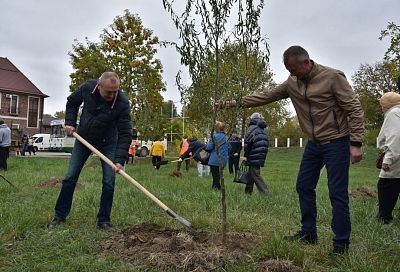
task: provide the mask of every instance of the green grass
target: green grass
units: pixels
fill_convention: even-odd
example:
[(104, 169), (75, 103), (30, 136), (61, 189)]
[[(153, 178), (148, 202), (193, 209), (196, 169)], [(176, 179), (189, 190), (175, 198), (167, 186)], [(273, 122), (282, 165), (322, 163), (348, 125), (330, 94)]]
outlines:
[[(273, 196), (262, 198), (255, 189), (252, 196), (245, 195), (243, 185), (232, 183), (232, 176), (225, 171), (229, 227), (229, 231), (249, 232), (264, 236), (265, 240), (252, 254), (256, 260), (270, 259), (291, 260), (306, 271), (400, 271), (400, 213), (398, 205), (394, 212), (395, 219), (392, 225), (382, 225), (376, 220), (377, 199), (369, 197), (350, 198), (352, 229), (350, 254), (339, 262), (332, 262), (327, 257), (331, 249), (332, 232), (330, 228), (331, 210), (327, 188), (326, 171), (323, 171), (317, 190), (319, 245), (311, 246), (283, 241), (282, 236), (295, 232), (299, 227), (299, 210), (295, 184), (302, 149), (271, 149), (262, 174)], [(40, 186), (43, 182), (64, 177), (69, 160), (60, 158), (10, 157), (6, 177), (19, 188), (15, 190), (0, 179), (0, 271), (144, 271), (123, 263), (114, 256), (99, 254), (98, 242), (109, 234), (96, 230), (96, 215), (98, 210), (101, 185), (101, 169), (98, 158), (91, 158), (80, 177), (80, 185), (75, 194), (72, 210), (67, 221), (54, 231), (47, 231), (45, 226), (53, 218), (54, 205), (60, 189)], [(211, 177), (197, 178), (197, 169), (193, 166), (188, 173), (184, 171), (181, 179), (168, 176), (176, 165), (171, 163), (155, 171), (148, 158), (135, 165), (128, 164), (126, 171), (176, 213), (193, 223), (199, 230), (220, 231), (220, 194), (211, 189)], [(154, 223), (169, 228), (183, 228), (179, 223), (173, 219), (131, 184), (118, 176), (112, 218), (113, 224), (119, 229), (144, 222)], [(362, 186), (376, 190), (378, 170), (373, 167), (377, 151), (373, 149), (366, 149), (365, 159), (361, 163), (351, 166), (350, 179), (350, 191)], [(228, 271), (251, 271), (255, 267), (244, 264), (230, 267)]]

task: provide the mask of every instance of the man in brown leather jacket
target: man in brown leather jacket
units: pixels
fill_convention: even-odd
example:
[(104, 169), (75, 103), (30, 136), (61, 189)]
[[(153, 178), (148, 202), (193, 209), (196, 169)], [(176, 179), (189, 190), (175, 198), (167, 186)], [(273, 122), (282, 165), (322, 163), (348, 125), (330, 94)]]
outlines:
[(347, 253), (351, 229), (348, 192), (349, 170), (350, 161), (357, 164), (362, 158), (363, 118), (364, 114), (358, 98), (345, 77), (344, 73), (338, 70), (318, 64), (311, 60), (306, 50), (299, 46), (291, 46), (283, 53), (283, 58), (286, 69), (290, 72), (290, 77), (284, 82), (272, 90), (266, 90), (243, 97), (240, 101), (232, 101), (218, 104), (219, 107), (254, 107), (264, 105), (281, 99), (290, 98), (296, 111), (300, 126), (307, 135), (309, 139), (304, 151), (297, 179), (296, 189), (298, 193), (301, 212), (301, 228), (294, 236), (285, 236), (286, 240), (294, 241), (296, 240), (311, 244), (316, 244), (318, 240), (316, 222), (317, 215), (315, 190), (320, 174), (321, 169), (325, 166), (328, 174), (328, 185), (333, 217), (331, 226), (334, 234), (333, 243), (333, 254), (340, 254)]

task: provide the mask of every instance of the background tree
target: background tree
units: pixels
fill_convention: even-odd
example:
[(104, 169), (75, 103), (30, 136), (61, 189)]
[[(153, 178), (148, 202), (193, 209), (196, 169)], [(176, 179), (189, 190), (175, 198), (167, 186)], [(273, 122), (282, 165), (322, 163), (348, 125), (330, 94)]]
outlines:
[(73, 91), (83, 82), (88, 79), (98, 78), (105, 70), (112, 70), (118, 73), (121, 79), (121, 86), (131, 103), (132, 115), (133, 122), (135, 127), (140, 133), (143, 138), (153, 138), (157, 135), (161, 135), (165, 129), (166, 120), (162, 118), (161, 111), (163, 100), (161, 92), (165, 90), (165, 85), (162, 80), (162, 66), (160, 60), (156, 59), (155, 55), (157, 51), (158, 38), (154, 36), (152, 31), (144, 27), (141, 20), (137, 14), (131, 14), (127, 9), (122, 16), (117, 16), (109, 27), (103, 30), (98, 43), (92, 42), (85, 38), (86, 44), (81, 43), (75, 40), (72, 52), (68, 52), (74, 71), (70, 76), (71, 80), (70, 90)]
[(391, 65), (386, 61), (382, 61), (374, 64), (375, 65), (362, 64), (352, 77), (354, 91), (358, 94), (364, 110), (366, 128), (378, 128), (381, 126), (383, 119), (383, 115), (379, 103), (379, 99), (383, 93), (390, 91), (396, 91), (396, 83), (395, 79), (391, 73)]
[(379, 100), (383, 93), (390, 91), (398, 92), (397, 83), (400, 79), (400, 27), (393, 23), (389, 23), (386, 29), (381, 31), (381, 35), (379, 39), (390, 38), (390, 45), (385, 54), (382, 61), (377, 62), (373, 65), (367, 64), (362, 64), (352, 77), (353, 85), (355, 92), (359, 95), (361, 103), (364, 109), (366, 133), (365, 140), (366, 144), (375, 145), (377, 136), (383, 121), (383, 114), (380, 107)]
[(104, 71), (111, 70), (112, 66), (108, 63), (101, 49), (99, 44), (89, 41), (87, 37), (85, 39), (86, 45), (82, 43), (75, 39), (72, 47), (72, 51), (68, 52), (68, 54), (70, 57), (70, 62), (74, 71), (70, 74), (71, 82), (69, 87), (71, 92), (74, 92), (85, 81), (89, 79), (95, 79), (99, 78)]
[(275, 138), (277, 138), (279, 147), (286, 147), (287, 145), (287, 140), (289, 137), (290, 141), (290, 146), (299, 146), (300, 142), (300, 138), (306, 139), (306, 137), (302, 130), (301, 130), (300, 126), (298, 122), (297, 116), (293, 116), (291, 117), (287, 117), (279, 126), (275, 127), (271, 127), (270, 130), (271, 145), (274, 145)]
[(55, 118), (61, 119), (65, 119), (65, 111), (63, 110), (61, 111), (56, 111), (54, 115)]
[[(262, 60), (263, 56), (257, 51), (247, 52), (244, 46), (238, 43), (224, 44), (220, 52), (220, 75), (219, 86), (220, 90), (218, 99), (223, 100), (233, 100), (240, 101), (241, 97), (263, 87), (272, 89), (275, 85), (272, 79), (272, 74), (269, 69), (268, 63)], [(203, 131), (207, 131), (210, 125), (209, 121), (212, 117), (213, 111), (204, 110), (204, 108), (208, 109), (211, 105), (205, 101), (204, 97), (211, 97), (213, 90), (213, 80), (214, 76), (212, 66), (212, 60), (207, 66), (211, 68), (203, 70), (203, 75), (196, 84), (194, 83), (182, 93), (182, 98), (188, 106), (187, 114), (192, 122), (196, 122)], [(277, 127), (281, 126), (289, 115), (289, 113), (285, 108), (287, 101), (283, 100), (252, 110), (262, 112), (270, 127)], [(243, 137), (247, 124), (248, 118), (252, 111), (235, 108), (231, 108), (220, 112), (220, 119), (229, 125), (229, 129), (234, 128), (238, 129)]]
[(392, 22), (388, 23), (388, 24), (386, 29), (381, 31), (381, 34), (379, 39), (381, 40), (385, 38), (390, 38), (390, 45), (386, 52), (385, 51), (384, 60), (388, 62), (390, 66), (391, 74), (398, 79), (400, 78), (400, 26), (397, 25)]

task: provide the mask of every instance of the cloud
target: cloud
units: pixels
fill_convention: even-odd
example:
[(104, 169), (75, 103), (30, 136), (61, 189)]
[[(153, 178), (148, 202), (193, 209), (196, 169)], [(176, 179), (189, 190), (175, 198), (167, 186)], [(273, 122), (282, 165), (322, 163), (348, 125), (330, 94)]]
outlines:
[[(64, 110), (66, 98), (69, 94), (70, 74), (72, 70), (67, 52), (71, 50), (75, 38), (84, 43), (84, 38), (88, 37), (90, 41), (97, 41), (103, 29), (108, 27), (115, 17), (123, 14), (124, 8), (139, 15), (145, 27), (151, 29), (160, 40), (178, 40), (178, 34), (168, 14), (163, 8), (161, 1), (135, 0), (122, 0), (110, 2), (91, 0), (80, 1), (76, 0), (65, 1), (43, 0), (34, 1), (3, 1), (0, 19), (0, 56), (8, 58), (41, 90), (50, 97), (45, 100), (45, 113), (53, 114), (57, 111)], [(289, 0), (267, 0), (260, 20), (262, 32), (267, 36), (271, 47), (270, 63), (277, 82), (285, 80), (289, 76), (282, 63), (281, 56), (284, 50), (290, 45), (297, 44), (304, 46), (309, 52), (312, 58), (319, 63), (343, 70), (349, 79), (362, 63), (374, 63), (382, 58), (389, 41), (379, 41), (378, 37), (381, 30), (386, 28), (388, 22), (393, 21), (399, 25), (400, 0), (383, 0), (379, 1), (365, 0), (346, 1), (342, 0), (309, 0), (305, 1)], [(179, 94), (175, 85), (175, 76), (179, 69), (187, 71), (180, 63), (180, 56), (172, 49), (160, 48), (157, 56), (163, 64), (163, 77), (167, 84), (167, 91), (163, 94), (165, 98), (175, 101), (179, 100)], [(182, 0), (176, 0), (175, 4), (182, 2)]]

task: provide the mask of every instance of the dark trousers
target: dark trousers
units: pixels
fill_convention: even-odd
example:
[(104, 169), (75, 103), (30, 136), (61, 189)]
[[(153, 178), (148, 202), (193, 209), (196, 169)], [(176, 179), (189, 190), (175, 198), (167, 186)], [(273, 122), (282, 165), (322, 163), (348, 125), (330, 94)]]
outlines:
[[(55, 216), (64, 220), (68, 215), (72, 205), (73, 196), (76, 184), (78, 180), (81, 171), (86, 161), (92, 152), (86, 147), (78, 141), (75, 141), (74, 147), (72, 153), (69, 163), (68, 171), (63, 181), (62, 187), (55, 207)], [(110, 216), (112, 207), (115, 183), (115, 173), (107, 163), (101, 160), (103, 174), (102, 181), (102, 191), (100, 201), (100, 208), (97, 216), (99, 223), (110, 222)], [(114, 160), (116, 144), (112, 143), (101, 147), (97, 147), (105, 156), (111, 160)]]
[(317, 233), (316, 222), (317, 215), (316, 200), (316, 194), (315, 190), (320, 176), (320, 172), (324, 164), (327, 170), (329, 194), (332, 210), (332, 216), (331, 227), (334, 234), (333, 243), (335, 247), (343, 248), (348, 246), (351, 230), (348, 190), (350, 157), (349, 144), (349, 139), (345, 138), (322, 145), (309, 141), (305, 148), (298, 175), (296, 189), (298, 193), (300, 203), (302, 231), (309, 233)]
[(159, 156), (152, 156), (152, 163), (154, 167), (158, 170), (160, 169), (160, 165), (161, 159), (163, 157)]
[(7, 171), (7, 160), (9, 156), (9, 148), (11, 147), (0, 147), (0, 169), (4, 169), (2, 170)]
[(249, 166), (249, 180), (245, 188), (245, 193), (251, 194), (253, 191), (254, 183), (261, 194), (269, 194), (267, 186), (264, 181), (260, 174), (260, 167), (258, 166)]
[(23, 145), (22, 143), (21, 156), (25, 156), (25, 152), (27, 152), (28, 146), (25, 142)]
[(228, 169), (230, 174), (234, 173), (233, 172), (233, 167), (234, 169), (235, 175), (238, 170), (239, 168), (239, 163), (240, 157), (239, 155), (237, 156), (230, 155), (228, 161)]
[(29, 153), (30, 156), (33, 152), (34, 156), (36, 153), (33, 145), (29, 145), (27, 150)]
[(127, 164), (129, 163), (129, 159), (131, 158), (131, 162), (133, 165), (134, 159), (134, 155), (130, 154), (129, 153), (126, 161), (126, 165)]
[(379, 215), (379, 218), (383, 220), (385, 223), (389, 223), (393, 218), (392, 213), (395, 206), (399, 197), (400, 191), (400, 178), (379, 178), (377, 186), (378, 190)]
[[(190, 159), (186, 159), (184, 160), (185, 164), (185, 167), (186, 171), (189, 171)], [(178, 161), (177, 164), (177, 171), (181, 171), (180, 170), (182, 164), (183, 163)]]
[(217, 189), (221, 189), (220, 180), (219, 166), (216, 166), (210, 165), (210, 169), (213, 179), (212, 188)]

